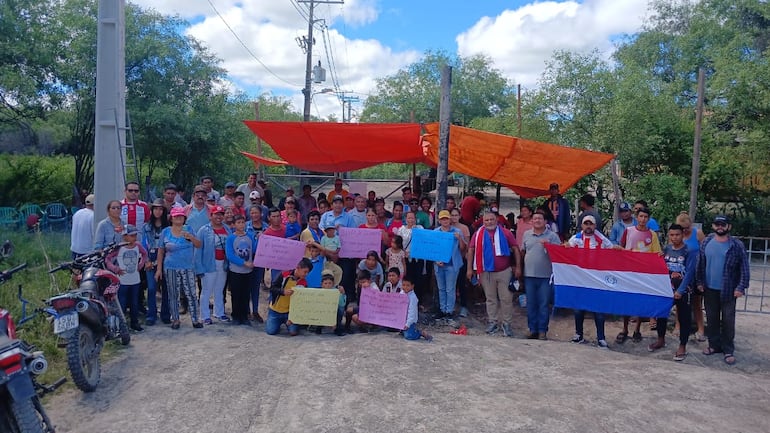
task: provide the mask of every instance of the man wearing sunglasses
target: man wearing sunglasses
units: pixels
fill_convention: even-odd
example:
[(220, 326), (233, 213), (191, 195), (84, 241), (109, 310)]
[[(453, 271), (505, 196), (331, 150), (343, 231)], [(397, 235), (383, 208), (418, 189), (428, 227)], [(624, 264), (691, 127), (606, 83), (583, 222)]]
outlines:
[(742, 242), (730, 235), (731, 226), (728, 217), (724, 215), (717, 215), (712, 222), (713, 233), (704, 240), (700, 250), (696, 273), (696, 287), (699, 292), (703, 293), (707, 324), (706, 332), (709, 344), (703, 352), (704, 356), (723, 352), (723, 359), (726, 364), (733, 365), (736, 361), (734, 354), (735, 314), (737, 298), (743, 297), (749, 285), (750, 276), (749, 265), (745, 248)]
[[(121, 219), (124, 226), (130, 224), (136, 227), (141, 227), (150, 220), (151, 211), (146, 202), (139, 200), (140, 188), (138, 182), (132, 181), (125, 183), (124, 198), (121, 202)], [(139, 233), (137, 241), (141, 243), (141, 233)]]

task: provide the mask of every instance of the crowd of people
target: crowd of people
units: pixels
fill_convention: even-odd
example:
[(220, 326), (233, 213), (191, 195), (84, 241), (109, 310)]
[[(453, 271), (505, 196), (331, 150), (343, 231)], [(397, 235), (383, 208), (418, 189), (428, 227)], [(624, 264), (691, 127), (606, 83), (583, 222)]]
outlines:
[[(434, 209), (430, 196), (417, 197), (408, 185), (401, 190), (401, 197), (390, 206), (372, 190), (365, 196), (347, 192), (342, 179), (335, 179), (333, 190), (314, 196), (311, 185), (303, 185), (300, 197), (289, 187), (276, 205), (268, 185), (253, 172), (244, 184), (225, 183), (223, 194), (214, 189), (214, 178), (205, 175), (195, 187), (189, 204), (172, 183), (166, 186), (161, 197), (149, 204), (139, 200), (140, 186), (135, 182), (126, 183), (124, 199), (108, 201), (107, 216), (93, 228), (94, 195), (86, 196), (85, 207), (73, 215), (71, 251), (74, 258), (114, 243), (125, 243), (108, 259), (110, 269), (120, 275), (120, 302), (128, 311), (133, 331), (142, 331), (141, 316), (146, 327), (159, 321), (179, 330), (180, 315), (188, 313), (195, 329), (218, 322), (241, 324), (264, 323), (267, 334), (278, 334), (284, 325), (290, 335), (297, 335), (301, 328), (288, 319), (292, 293), (297, 286), (339, 290), (340, 300), (334, 334), (365, 332), (377, 327), (360, 320), (357, 301), (363, 289), (407, 294), (410, 303), (403, 332), (407, 339), (433, 338), (417, 326), (420, 311), (431, 305), (435, 311), (433, 318), (451, 326), (469, 314), (469, 296), (474, 285), (480, 285), (485, 299), (486, 333), (513, 336), (514, 286), (526, 292), (528, 338), (546, 340), (553, 301), (552, 266), (544, 244), (586, 249), (610, 248), (660, 254), (668, 267), (676, 314), (679, 343), (673, 359), (683, 361), (694, 318), (697, 341), (709, 341), (703, 355), (722, 354), (726, 363), (734, 365), (735, 301), (748, 289), (749, 271), (744, 245), (730, 235), (730, 220), (722, 214), (714, 218), (707, 238), (684, 211), (666, 231), (667, 244), (661, 245), (661, 228), (644, 200), (618, 203), (618, 218), (606, 237), (602, 217), (591, 194), (582, 195), (576, 220), (556, 183), (550, 185), (550, 194), (540, 206), (521, 204), (519, 216), (501, 214), (498, 202), (486, 202), (481, 191), (464, 197), (458, 206), (454, 197), (447, 197), (445, 209)], [(305, 242), (305, 256), (294, 269), (264, 269), (254, 263), (260, 237), (273, 236)], [(410, 257), (414, 230), (433, 230), (451, 234), (453, 241), (446, 263)], [(381, 233), (381, 247), (358, 259), (339, 257), (341, 227), (377, 230)], [(641, 341), (640, 318), (625, 316), (623, 328), (613, 342)], [(651, 352), (664, 347), (668, 316), (649, 320), (658, 337), (648, 348)], [(605, 312), (593, 312), (598, 348), (610, 347), (604, 331)], [(574, 343), (587, 343), (583, 326), (585, 311), (576, 310)], [(269, 289), (269, 305), (265, 319), (259, 313), (260, 287)], [(231, 315), (226, 315), (226, 291), (231, 293)], [(577, 229), (573, 234), (572, 221), (576, 221)], [(437, 294), (434, 301), (433, 278)]]

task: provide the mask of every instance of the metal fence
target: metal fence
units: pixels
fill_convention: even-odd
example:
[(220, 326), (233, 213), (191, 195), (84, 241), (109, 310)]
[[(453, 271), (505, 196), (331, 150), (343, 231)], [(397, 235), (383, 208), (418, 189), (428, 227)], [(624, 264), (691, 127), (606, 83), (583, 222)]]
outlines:
[(768, 260), (770, 256), (770, 238), (758, 237), (740, 237), (746, 247), (750, 265), (750, 284), (745, 296), (741, 299), (739, 299), (736, 306), (739, 311), (770, 314), (770, 261)]

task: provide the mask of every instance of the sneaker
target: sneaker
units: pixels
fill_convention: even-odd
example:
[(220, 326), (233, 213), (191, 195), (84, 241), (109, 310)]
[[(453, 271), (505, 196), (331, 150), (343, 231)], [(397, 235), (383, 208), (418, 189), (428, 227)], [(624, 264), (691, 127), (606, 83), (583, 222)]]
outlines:
[(447, 316), (444, 320), (447, 326), (454, 327), (458, 324), (456, 322), (452, 317), (448, 316)]
[(597, 345), (598, 348), (601, 349), (608, 350), (609, 348), (608, 344), (606, 340), (598, 340)]
[(502, 325), (503, 335), (506, 337), (513, 337), (513, 333), (510, 327), (510, 324), (505, 323)]
[(529, 339), (538, 339), (539, 337), (539, 333), (534, 332), (530, 332), (527, 336), (526, 338)]
[(230, 322), (231, 320), (228, 316), (224, 315), (217, 318), (222, 322)]
[[(585, 343), (584, 337), (583, 336), (579, 334), (575, 334), (571, 340), (572, 343), (581, 344)], [(599, 340), (601, 341), (605, 341), (605, 345), (606, 343), (606, 341), (604, 340)]]
[(203, 324), (200, 322), (197, 322), (193, 323), (193, 328), (194, 328), (198, 329), (203, 328)]
[(491, 335), (496, 333), (497, 329), (498, 331), (498, 326), (496, 323), (492, 322), (493, 323), (489, 323), (486, 329), (486, 333)]
[(210, 318), (203, 320), (204, 325), (212, 325), (213, 323), (213, 322)]
[(459, 314), (459, 317), (463, 317), (464, 318), (468, 316), (469, 314), (469, 312), (467, 308), (465, 307), (461, 307)]

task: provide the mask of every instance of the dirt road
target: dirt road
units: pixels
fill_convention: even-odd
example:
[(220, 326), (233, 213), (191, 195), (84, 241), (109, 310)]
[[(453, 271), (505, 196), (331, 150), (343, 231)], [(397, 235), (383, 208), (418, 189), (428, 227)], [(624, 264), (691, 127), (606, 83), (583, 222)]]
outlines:
[(648, 355), (641, 345), (615, 348), (611, 351), (565, 342), (570, 337), (553, 332), (552, 338), (563, 341), (539, 341), (483, 335), (475, 328), (470, 336), (454, 336), (440, 330), (433, 342), (406, 342), (394, 333), (356, 334), (338, 338), (332, 335), (266, 336), (261, 328), (217, 324), (195, 331), (186, 323), (180, 332), (157, 326), (135, 336), (131, 344), (103, 369), (102, 382), (96, 392), (87, 395), (73, 389), (58, 393), (45, 405), (60, 432), (333, 432), (341, 431), (394, 432), (491, 432), (508, 431), (541, 432), (623, 432), (636, 431), (767, 432), (766, 418), (770, 401), (770, 337), (766, 336), (770, 315), (738, 315), (738, 366), (728, 367), (715, 357), (706, 358), (694, 344), (685, 363), (672, 362), (673, 340), (664, 353)]

